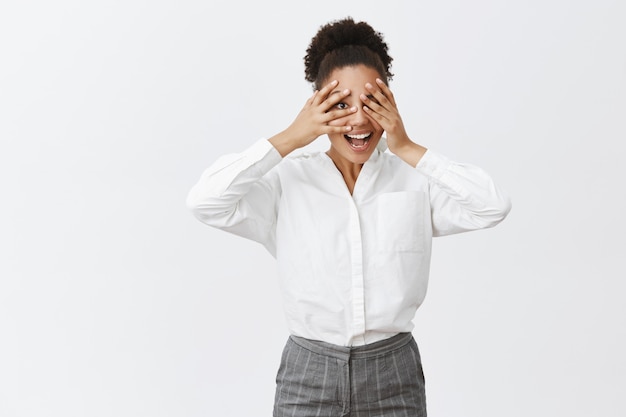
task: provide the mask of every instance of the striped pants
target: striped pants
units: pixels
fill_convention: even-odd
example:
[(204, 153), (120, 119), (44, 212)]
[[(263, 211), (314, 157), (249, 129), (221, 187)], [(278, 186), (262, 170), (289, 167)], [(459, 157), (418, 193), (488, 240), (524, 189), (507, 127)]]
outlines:
[(426, 417), (426, 409), (424, 379), (418, 347), (411, 333), (401, 333), (389, 339), (358, 347), (346, 347), (290, 336), (284, 349), (278, 374), (273, 417)]

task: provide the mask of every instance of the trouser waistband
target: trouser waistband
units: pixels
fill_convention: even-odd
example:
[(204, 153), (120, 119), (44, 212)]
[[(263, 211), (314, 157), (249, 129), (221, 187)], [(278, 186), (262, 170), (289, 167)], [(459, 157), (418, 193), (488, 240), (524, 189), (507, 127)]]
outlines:
[(347, 362), (350, 358), (357, 359), (372, 357), (387, 353), (402, 347), (409, 343), (413, 338), (411, 333), (399, 333), (393, 337), (362, 346), (350, 347), (341, 346), (321, 341), (316, 341), (292, 335), (289, 337), (293, 342), (302, 347), (313, 352), (321, 355), (333, 357)]

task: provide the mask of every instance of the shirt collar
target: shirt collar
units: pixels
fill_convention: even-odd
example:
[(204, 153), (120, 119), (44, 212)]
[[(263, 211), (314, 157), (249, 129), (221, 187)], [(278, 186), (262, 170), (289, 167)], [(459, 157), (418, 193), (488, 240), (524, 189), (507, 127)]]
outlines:
[(388, 148), (387, 146), (387, 142), (385, 137), (381, 137), (378, 144), (377, 145), (375, 150), (370, 157), (366, 163), (375, 163), (379, 158), (381, 153), (385, 152)]

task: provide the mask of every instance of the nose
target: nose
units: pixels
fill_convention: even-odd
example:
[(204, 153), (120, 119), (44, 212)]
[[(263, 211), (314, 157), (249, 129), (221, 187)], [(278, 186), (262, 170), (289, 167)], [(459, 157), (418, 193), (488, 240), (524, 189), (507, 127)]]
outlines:
[(355, 126), (360, 126), (364, 125), (368, 123), (368, 119), (365, 112), (363, 108), (363, 106), (357, 106), (357, 110), (355, 113), (351, 114), (349, 119), (348, 121), (350, 125)]

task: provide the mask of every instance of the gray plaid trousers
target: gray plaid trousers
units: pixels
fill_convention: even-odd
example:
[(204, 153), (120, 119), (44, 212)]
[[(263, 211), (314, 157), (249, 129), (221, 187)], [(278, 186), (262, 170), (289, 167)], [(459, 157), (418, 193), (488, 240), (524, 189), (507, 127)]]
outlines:
[(289, 338), (284, 349), (278, 374), (273, 417), (426, 417), (426, 407), (424, 377), (418, 347), (411, 333), (401, 333), (389, 339), (362, 346), (350, 348), (293, 336)]

